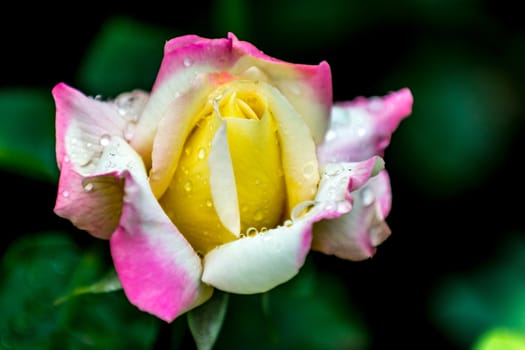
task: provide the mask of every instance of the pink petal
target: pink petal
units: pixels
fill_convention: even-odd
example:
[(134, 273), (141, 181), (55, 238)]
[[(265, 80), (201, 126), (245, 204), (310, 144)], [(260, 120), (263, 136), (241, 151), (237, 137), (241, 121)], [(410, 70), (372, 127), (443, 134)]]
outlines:
[(356, 261), (370, 258), (375, 254), (376, 248), (381, 243), (389, 236), (391, 231), (384, 220), (391, 208), (391, 199), (390, 184), (387, 172), (383, 170), (377, 176), (370, 178), (364, 186), (351, 193), (353, 200), (353, 206), (350, 212), (338, 218), (331, 220), (326, 220), (316, 223), (314, 230), (314, 238), (312, 244), (312, 249), (321, 251), (326, 254), (332, 254), (342, 258)]
[(56, 153), (58, 165), (61, 171), (57, 198), (54, 210), (57, 215), (69, 219), (76, 226), (89, 232), (99, 238), (107, 239), (117, 226), (121, 209), (122, 187), (121, 181), (106, 177), (98, 179), (94, 179), (89, 183), (83, 183), (83, 177), (93, 175), (98, 164), (105, 145), (109, 140), (110, 135), (121, 135), (125, 133), (127, 121), (119, 113), (118, 105), (112, 102), (104, 102), (90, 98), (61, 82), (52, 91), (56, 106)]
[(111, 251), (116, 270), (125, 293), (129, 300), (140, 309), (150, 313), (168, 322), (185, 312), (207, 300), (212, 295), (212, 288), (199, 282), (202, 271), (201, 260), (163, 211), (150, 189), (144, 166), (138, 154), (121, 138), (112, 138), (111, 142), (106, 148), (102, 158), (100, 168), (113, 171), (115, 177), (124, 181), (124, 193), (122, 212), (119, 225), (110, 240)]
[(321, 165), (331, 162), (352, 161), (358, 161), (366, 159), (374, 155), (382, 156), (384, 149), (388, 146), (392, 134), (404, 118), (411, 114), (413, 101), (413, 97), (408, 87), (381, 97), (375, 97), (369, 98), (359, 97), (350, 102), (339, 103), (333, 106), (330, 123), (324, 142), (318, 149), (318, 154)]
[(122, 181), (110, 176), (101, 176), (88, 181), (84, 181), (82, 176), (73, 170), (70, 163), (63, 163), (59, 184), (59, 190), (54, 210), (55, 213), (61, 217), (69, 219), (77, 228), (87, 231), (95, 237), (103, 239), (108, 239), (117, 227), (121, 213), (123, 190)]

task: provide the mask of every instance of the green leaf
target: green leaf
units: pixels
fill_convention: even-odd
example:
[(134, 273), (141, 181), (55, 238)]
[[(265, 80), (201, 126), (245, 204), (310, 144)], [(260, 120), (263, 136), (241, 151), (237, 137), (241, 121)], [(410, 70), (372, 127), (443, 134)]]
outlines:
[(211, 299), (202, 305), (190, 311), (187, 315), (188, 321), (188, 325), (197, 346), (198, 350), (211, 350), (220, 332), (227, 309), (229, 294), (218, 290), (215, 290)]
[(102, 270), (108, 270), (108, 263), (98, 249), (83, 252), (67, 235), (54, 232), (46, 232), (22, 238), (9, 247), (2, 262), (0, 298), (0, 347), (19, 349), (129, 349), (151, 349), (156, 337), (160, 321), (150, 315), (142, 312), (130, 304), (122, 292), (81, 295), (57, 306), (53, 303), (57, 298), (80, 285), (87, 285), (100, 275)]
[(164, 43), (174, 35), (165, 30), (123, 17), (112, 17), (102, 27), (100, 31), (91, 44), (81, 65), (78, 72), (78, 80), (81, 87), (86, 93), (113, 97), (122, 92), (138, 89), (150, 90), (153, 84), (163, 56)]
[(308, 258), (307, 263), (301, 270), (299, 274), (290, 281), (264, 294), (250, 295), (230, 295), (230, 303), (221, 333), (217, 341), (215, 349), (226, 349), (239, 348), (239, 343), (244, 348), (261, 349), (366, 349), (369, 344), (367, 332), (353, 308), (344, 284), (327, 271), (317, 272)]
[(487, 257), (487, 264), (479, 265), (475, 270), (451, 277), (444, 280), (436, 286), (435, 292), (431, 297), (431, 315), (436, 325), (441, 329), (443, 333), (462, 348), (471, 347), (475, 341), (487, 331), (497, 328), (504, 328), (510, 330), (521, 331), (525, 329), (525, 241), (522, 235), (509, 235), (502, 246), (498, 255)]
[(72, 298), (83, 294), (94, 293), (106, 293), (116, 291), (122, 289), (120, 281), (114, 269), (111, 269), (102, 279), (92, 284), (84, 286), (77, 287), (66, 295), (55, 300), (55, 305), (60, 304)]
[(36, 89), (18, 88), (19, 89), (0, 90), (0, 147), (0, 166), (10, 172), (19, 173), (27, 177), (55, 182), (58, 177), (58, 170), (55, 158), (54, 108), (51, 92)]
[(476, 344), (474, 345), (473, 350), (521, 350), (525, 349), (525, 333), (521, 332), (513, 332), (506, 329), (498, 329), (487, 331), (483, 336), (482, 335)]

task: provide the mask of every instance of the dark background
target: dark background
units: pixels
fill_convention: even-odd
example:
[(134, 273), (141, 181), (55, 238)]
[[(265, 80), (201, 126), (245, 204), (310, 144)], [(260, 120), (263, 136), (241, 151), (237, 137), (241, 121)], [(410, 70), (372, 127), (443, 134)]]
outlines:
[[(50, 90), (58, 81), (76, 85), (78, 67), (105, 20), (119, 14), (179, 34), (193, 33), (211, 37), (221, 37), (231, 30), (242, 40), (249, 40), (269, 55), (289, 61), (314, 64), (326, 59), (332, 68), (335, 101), (348, 100), (359, 95), (380, 95), (406, 86), (412, 89), (415, 102), (413, 115), (402, 122), (386, 153), (386, 166), (391, 176), (394, 208), (387, 220), (393, 232), (372, 260), (356, 263), (314, 253), (312, 258), (323, 268), (334, 271), (348, 282), (351, 300), (361, 315), (371, 335), (373, 349), (402, 348), (429, 348), (453, 349), (459, 346), (432, 316), (433, 293), (443, 280), (458, 273), (466, 273), (489, 261), (499, 249), (499, 243), (511, 235), (524, 236), (522, 178), (524, 101), (523, 86), (525, 54), (525, 34), (521, 12), (512, 1), (429, 1), (424, 5), (416, 1), (401, 1), (393, 5), (386, 1), (334, 3), (335, 12), (330, 10), (331, 1), (245, 3), (239, 1), (191, 2), (166, 6), (151, 3), (116, 5), (85, 3), (65, 6), (36, 8), (32, 5), (14, 5), (0, 14), (0, 88), (38, 87)], [(3, 236), (3, 249), (23, 233), (54, 229), (73, 230), (69, 223), (55, 216), (52, 211), (56, 194), (56, 185), (3, 170), (0, 174), (3, 191), (2, 223), (9, 228)], [(481, 144), (470, 144), (471, 133), (483, 132)], [(453, 116), (447, 115), (455, 106), (468, 106)], [(234, 8), (244, 8), (246, 16), (236, 17)], [(295, 12), (278, 11), (286, 6), (296, 8)], [(455, 123), (462, 117), (469, 121), (466, 126)], [(75, 238), (81, 243), (92, 239), (87, 236)], [(218, 20), (217, 13), (224, 13), (224, 21)], [(296, 15), (283, 18), (288, 12)]]

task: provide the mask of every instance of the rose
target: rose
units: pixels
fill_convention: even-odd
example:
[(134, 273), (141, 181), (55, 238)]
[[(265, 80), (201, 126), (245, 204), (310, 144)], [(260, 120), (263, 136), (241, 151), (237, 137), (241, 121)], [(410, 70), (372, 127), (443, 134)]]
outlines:
[(109, 240), (114, 265), (127, 298), (140, 309), (168, 321), (208, 300), (214, 288), (233, 293), (257, 293), (266, 291), (289, 280), (299, 271), (310, 248), (347, 259), (358, 260), (373, 256), (375, 249), (391, 232), (385, 222), (391, 203), (389, 179), (382, 162), (383, 152), (400, 121), (411, 113), (412, 95), (406, 88), (380, 98), (358, 98), (354, 101), (332, 105), (331, 78), (328, 64), (310, 65), (292, 64), (269, 57), (230, 33), (226, 39), (208, 39), (192, 35), (177, 37), (166, 43), (164, 57), (155, 83), (150, 94), (137, 90), (106, 101), (89, 97), (61, 82), (52, 90), (56, 105), (56, 151), (60, 175), (55, 212), (96, 237)]

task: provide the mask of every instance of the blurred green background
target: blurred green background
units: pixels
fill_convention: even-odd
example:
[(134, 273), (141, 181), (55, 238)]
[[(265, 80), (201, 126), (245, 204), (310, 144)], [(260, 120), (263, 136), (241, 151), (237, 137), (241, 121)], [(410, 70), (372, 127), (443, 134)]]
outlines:
[(96, 282), (111, 268), (107, 244), (79, 231), (53, 213), (58, 175), (54, 158), (54, 107), (50, 92), (57, 82), (65, 82), (89, 94), (110, 98), (123, 91), (150, 88), (161, 60), (163, 42), (177, 35), (192, 33), (208, 37), (223, 37), (230, 31), (272, 56), (292, 62), (315, 64), (325, 59), (332, 68), (335, 101), (349, 100), (359, 95), (372, 96), (409, 86), (415, 98), (412, 116), (402, 122), (386, 152), (386, 166), (391, 176), (394, 206), (387, 220), (393, 232), (374, 258), (363, 262), (350, 262), (313, 252), (297, 278), (265, 295), (231, 297), (217, 349), (261, 348), (344, 349), (438, 348), (443, 349), (522, 349), (525, 343), (525, 225), (522, 220), (524, 191), (520, 170), (525, 144), (525, 25), (517, 4), (509, 0), (403, 0), (399, 1), (313, 0), (265, 1), (217, 0), (163, 4), (149, 3), (116, 5), (90, 3), (59, 6), (14, 4), (0, 14), (0, 177), (3, 189), (0, 288), (0, 349), (192, 349), (193, 341), (183, 316), (169, 326), (129, 306), (121, 291), (104, 294), (82, 295), (55, 306), (52, 301), (77, 287)]

